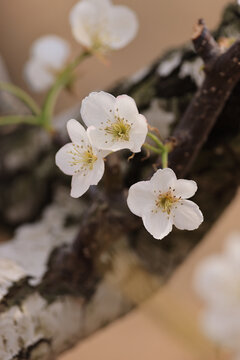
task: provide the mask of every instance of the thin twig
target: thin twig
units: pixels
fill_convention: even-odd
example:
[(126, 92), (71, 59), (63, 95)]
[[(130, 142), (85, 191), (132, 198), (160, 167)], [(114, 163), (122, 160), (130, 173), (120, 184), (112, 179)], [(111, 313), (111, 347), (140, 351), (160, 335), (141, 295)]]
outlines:
[(0, 82), (0, 89), (1, 91), (5, 91), (10, 93), (16, 97), (21, 101), (31, 110), (33, 114), (38, 115), (40, 112), (40, 108), (31, 96), (20, 88), (10, 83), (4, 82)]
[(7, 115), (5, 116), (0, 116), (0, 126), (6, 125), (19, 124), (26, 124), (35, 125), (39, 125), (39, 121), (37, 116), (27, 115)]

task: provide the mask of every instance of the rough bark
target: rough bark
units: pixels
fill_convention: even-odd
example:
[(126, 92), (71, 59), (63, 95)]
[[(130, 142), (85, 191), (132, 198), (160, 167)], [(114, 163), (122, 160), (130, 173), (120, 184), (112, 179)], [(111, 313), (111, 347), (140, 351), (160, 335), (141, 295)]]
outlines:
[[(196, 200), (205, 215), (205, 223), (195, 232), (174, 231), (168, 238), (161, 242), (152, 239), (143, 228), (139, 219), (130, 214), (126, 207), (125, 193), (120, 191), (141, 178), (146, 178), (153, 172), (149, 159), (142, 163), (142, 155), (138, 155), (126, 166), (126, 156), (111, 160), (106, 173), (105, 183), (114, 185), (119, 190), (115, 196), (114, 188), (108, 186), (108, 193), (103, 193), (100, 186), (92, 191), (82, 200), (73, 200), (68, 197), (69, 187), (65, 187), (66, 178), (55, 169), (53, 158), (59, 143), (66, 141), (64, 132), (52, 142), (42, 131), (27, 127), (18, 128), (1, 137), (1, 173), (0, 177), (1, 197), (1, 215), (6, 223), (20, 223), (37, 217), (45, 204), (49, 203), (41, 218), (34, 223), (20, 226), (11, 242), (0, 245), (0, 339), (1, 359), (50, 359), (96, 329), (126, 312), (148, 296), (165, 281), (193, 247), (209, 229), (232, 199), (239, 184), (238, 166), (240, 161), (239, 130), (240, 105), (239, 96), (240, 84), (229, 85), (220, 103), (210, 94), (210, 104), (214, 103), (212, 110), (204, 113), (204, 133), (200, 127), (195, 128), (194, 123), (199, 121), (199, 112), (191, 109), (197, 98), (205, 99), (206, 86), (211, 89), (213, 79), (200, 72), (201, 62), (189, 45), (170, 52), (151, 66), (114, 89), (113, 94), (127, 93), (135, 98), (141, 111), (145, 112), (150, 122), (160, 128), (160, 132), (167, 137), (170, 126), (177, 141), (173, 154), (178, 160), (172, 166), (178, 172), (177, 166), (183, 159), (186, 145), (193, 144), (192, 140), (181, 143), (181, 130), (186, 121), (190, 123), (190, 131), (198, 141), (196, 134), (201, 134), (201, 140), (196, 152), (189, 162), (188, 175), (199, 183), (199, 190)], [(215, 33), (217, 38), (233, 30), (240, 30), (239, 6), (230, 5), (226, 11), (219, 29)], [(206, 63), (219, 52), (212, 51), (216, 44), (208, 36), (210, 49), (204, 54), (199, 50)], [(54, 120), (60, 129), (66, 120), (79, 112), (72, 112)], [(11, 186), (11, 196), (7, 188)]]
[(195, 95), (180, 121), (173, 131), (172, 136), (174, 138), (175, 148), (170, 155), (169, 159), (170, 167), (176, 168), (178, 175), (183, 176), (187, 173), (203, 145), (206, 141), (210, 132), (215, 124), (219, 116), (234, 88), (239, 81), (240, 77), (240, 40), (236, 40), (234, 44), (227, 50), (222, 53), (220, 47), (216, 42), (204, 24), (203, 20), (199, 20), (193, 38), (193, 43), (197, 54), (202, 58), (204, 65), (205, 78), (202, 85)]

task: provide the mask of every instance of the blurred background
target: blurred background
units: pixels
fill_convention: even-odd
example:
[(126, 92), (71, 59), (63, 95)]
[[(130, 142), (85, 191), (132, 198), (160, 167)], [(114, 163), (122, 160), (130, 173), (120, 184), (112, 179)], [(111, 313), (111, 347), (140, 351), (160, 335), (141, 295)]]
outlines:
[[(109, 58), (111, 64), (107, 67), (92, 58), (84, 62), (79, 71), (80, 76), (75, 88), (74, 94), (64, 94), (58, 103), (58, 109), (62, 110), (78, 102), (91, 91), (104, 89), (111, 85), (119, 79), (134, 73), (149, 63), (161, 54), (164, 50), (188, 41), (192, 33), (192, 29), (198, 18), (203, 17), (210, 28), (215, 26), (224, 7), (228, 2), (227, 0), (217, 0), (213, 1), (205, 0), (183, 0), (179, 1), (173, 0), (115, 0), (114, 3), (126, 4), (137, 13), (140, 25), (140, 30), (136, 39), (124, 49), (113, 54)], [(62, 36), (70, 42), (75, 54), (79, 52), (79, 46), (72, 37), (68, 19), (70, 9), (78, 1), (72, 0), (0, 0), (0, 52), (5, 59), (13, 81), (27, 90), (22, 74), (23, 66), (29, 55), (29, 51), (32, 41), (40, 36), (48, 34), (56, 34)], [(37, 98), (41, 101), (41, 97)]]
[[(237, 201), (232, 204), (205, 241), (198, 247), (186, 262), (177, 272), (166, 289), (162, 290), (151, 300), (129, 315), (83, 342), (79, 347), (62, 356), (60, 360), (92, 360), (96, 358), (107, 360), (130, 360), (160, 359), (165, 360), (228, 359), (205, 339), (196, 340), (198, 335), (198, 330), (190, 328), (190, 333), (184, 335), (179, 328), (181, 322), (186, 320), (186, 316), (194, 319), (194, 325), (197, 329), (197, 315), (201, 306), (192, 293), (191, 286), (191, 276), (194, 265), (203, 255), (219, 248), (225, 236), (233, 228), (238, 228), (237, 219), (240, 209), (239, 195)], [(208, 26), (213, 29), (217, 23), (224, 6), (229, 2), (225, 0), (183, 0), (179, 1), (173, 0), (114, 0), (113, 2), (127, 5), (137, 12), (140, 24), (140, 30), (135, 41), (122, 50), (117, 52), (109, 57), (111, 64), (106, 67), (94, 58), (86, 60), (79, 70), (80, 76), (74, 90), (74, 94), (64, 93), (58, 104), (58, 112), (78, 102), (91, 91), (105, 89), (117, 81), (132, 74), (147, 65), (165, 50), (174, 46), (180, 45), (190, 39), (192, 33), (192, 29), (198, 18), (204, 18)], [(13, 82), (27, 89), (26, 85), (23, 80), (22, 72), (23, 66), (27, 59), (32, 41), (45, 34), (56, 34), (62, 36), (70, 42), (75, 54), (79, 52), (79, 46), (72, 37), (68, 20), (69, 11), (77, 0), (0, 0), (0, 52), (5, 60)], [(183, 316), (177, 320), (171, 316), (172, 309), (170, 305), (166, 308), (165, 304), (178, 297)], [(39, 102), (43, 99), (34, 95)]]

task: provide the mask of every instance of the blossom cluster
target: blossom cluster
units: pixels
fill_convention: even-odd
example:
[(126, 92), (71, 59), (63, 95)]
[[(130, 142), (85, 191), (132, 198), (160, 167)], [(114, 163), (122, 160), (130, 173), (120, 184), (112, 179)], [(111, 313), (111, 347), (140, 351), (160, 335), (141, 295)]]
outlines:
[(201, 264), (197, 268), (194, 280), (194, 285), (197, 292), (205, 302), (205, 309), (203, 314), (202, 323), (204, 332), (215, 342), (230, 349), (235, 353), (236, 359), (240, 359), (240, 271), (240, 233), (235, 233), (230, 236), (222, 253), (213, 255), (203, 260)]
[[(97, 185), (104, 173), (104, 159), (111, 152), (128, 149), (134, 153), (140, 152), (148, 132), (148, 126), (145, 117), (139, 113), (135, 101), (127, 95), (121, 95), (116, 98), (107, 92), (92, 92), (82, 101), (81, 116), (86, 126), (87, 130), (78, 122), (73, 119), (68, 121), (67, 128), (72, 142), (65, 145), (56, 153), (56, 164), (66, 174), (72, 176), (72, 183), (71, 196), (80, 197), (88, 190), (91, 185)], [(187, 199), (194, 195), (197, 189), (197, 185), (194, 181), (181, 179), (177, 179), (175, 173), (168, 167), (157, 171), (149, 181), (142, 181), (135, 184), (130, 187), (127, 201), (129, 209), (136, 215), (142, 217), (145, 228), (157, 239), (163, 239), (172, 229), (173, 224), (180, 229), (193, 230), (197, 228), (204, 219), (198, 205)]]
[[(80, 0), (71, 10), (69, 20), (73, 36), (78, 43), (81, 44), (84, 49), (90, 53), (105, 53), (111, 50), (118, 50), (126, 46), (133, 40), (137, 33), (138, 29), (138, 21), (134, 12), (126, 6), (120, 5), (113, 5), (110, 0)], [(31, 48), (30, 57), (25, 66), (24, 71), (24, 78), (29, 85), (32, 91), (39, 92), (45, 91), (54, 83), (56, 76), (64, 67), (70, 55), (70, 47), (67, 41), (56, 35), (45, 35), (34, 42)]]
[[(81, 44), (84, 50), (72, 63), (67, 64), (70, 54), (70, 47), (66, 41), (57, 36), (53, 35), (43, 37), (34, 42), (31, 51), (31, 56), (24, 69), (25, 78), (34, 91), (43, 91), (53, 86), (46, 98), (42, 113), (39, 117), (41, 124), (50, 128), (49, 119), (51, 118), (55, 97), (60, 89), (72, 83), (72, 72), (82, 59), (91, 54), (104, 54), (109, 51), (121, 49), (134, 39), (138, 30), (138, 21), (134, 12), (124, 5), (113, 5), (110, 0), (81, 0), (71, 10), (69, 19), (73, 35), (76, 41)], [(112, 152), (127, 149), (134, 153), (140, 152), (148, 133), (148, 125), (144, 116), (139, 113), (135, 101), (127, 95), (121, 95), (116, 98), (108, 93), (102, 91), (93, 92), (82, 101), (81, 116), (86, 128), (74, 119), (68, 121), (67, 128), (71, 141), (60, 149), (56, 155), (56, 164), (66, 175), (72, 175), (71, 196), (76, 198), (81, 196), (88, 190), (91, 185), (97, 185), (103, 176), (105, 158)], [(172, 229), (173, 225), (180, 229), (192, 230), (197, 228), (204, 219), (198, 206), (188, 199), (194, 195), (197, 189), (195, 181), (177, 179), (172, 169), (165, 168), (157, 171), (149, 181), (142, 181), (130, 186), (127, 202), (130, 210), (136, 215), (142, 217), (145, 228), (157, 239), (163, 239)], [(165, 147), (153, 133), (148, 135), (156, 142), (158, 149), (149, 144), (144, 144), (148, 149), (152, 149), (159, 154), (167, 153)], [(162, 162), (163, 167), (167, 167), (166, 157)], [(168, 116), (168, 123), (173, 118)]]
[(56, 163), (63, 172), (72, 176), (72, 185), (71, 196), (78, 197), (82, 195), (88, 190), (89, 186), (98, 184), (104, 173), (104, 158), (111, 152), (124, 149), (128, 149), (135, 153), (140, 152), (148, 131), (147, 122), (144, 116), (139, 113), (135, 101), (130, 97), (126, 95), (121, 95), (116, 98), (110, 94), (102, 91), (92, 93), (82, 101), (81, 112), (82, 119), (87, 127), (86, 131), (82, 125), (75, 120), (69, 120), (67, 127), (72, 143), (67, 144), (59, 150), (56, 156)]

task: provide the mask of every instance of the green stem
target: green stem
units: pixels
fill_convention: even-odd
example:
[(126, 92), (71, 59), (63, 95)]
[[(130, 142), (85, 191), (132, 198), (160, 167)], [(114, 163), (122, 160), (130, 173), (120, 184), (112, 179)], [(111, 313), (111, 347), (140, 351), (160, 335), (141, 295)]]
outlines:
[(166, 150), (165, 149), (162, 153), (161, 158), (162, 156), (162, 166), (163, 168), (167, 168), (168, 166), (168, 151)]
[(30, 116), (12, 115), (9, 115), (5, 116), (0, 116), (0, 126), (14, 124), (18, 124), (22, 123), (34, 125), (39, 125), (39, 118), (35, 116)]
[(58, 96), (62, 89), (67, 86), (72, 78), (72, 73), (75, 69), (84, 59), (90, 55), (90, 52), (86, 51), (85, 51), (81, 54), (61, 72), (56, 80), (56, 81), (49, 91), (45, 99), (42, 112), (42, 119), (41, 121), (43, 126), (47, 129), (51, 129), (51, 121)]
[(147, 136), (153, 140), (161, 151), (165, 151), (165, 147), (163, 143), (161, 141), (157, 136), (150, 132), (148, 132)]
[(162, 152), (162, 150), (160, 150), (160, 149), (150, 145), (146, 143), (144, 143), (143, 146), (147, 149), (148, 149), (153, 152), (159, 154), (163, 153)]
[(37, 115), (40, 113), (40, 109), (37, 104), (33, 99), (33, 98), (20, 88), (10, 83), (4, 82), (0, 82), (0, 90), (8, 92), (15, 96), (19, 99), (26, 105), (27, 105), (30, 110), (31, 110), (33, 114)]
[(162, 162), (162, 166), (163, 168), (167, 168), (168, 166), (168, 161), (169, 145), (164, 145), (161, 141), (157, 136), (150, 132), (148, 132), (147, 136), (153, 140), (157, 146), (159, 148), (155, 148), (155, 147), (148, 144), (144, 144), (144, 147), (148, 148), (148, 149), (153, 151), (156, 153), (161, 154)]

